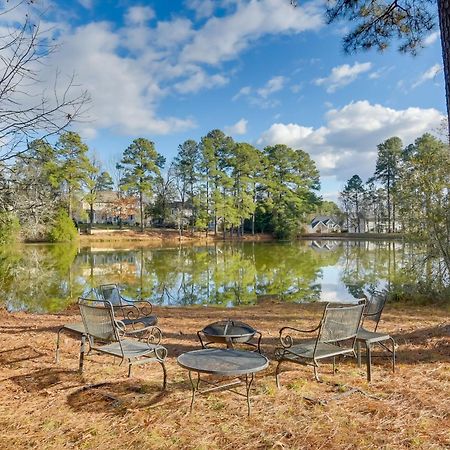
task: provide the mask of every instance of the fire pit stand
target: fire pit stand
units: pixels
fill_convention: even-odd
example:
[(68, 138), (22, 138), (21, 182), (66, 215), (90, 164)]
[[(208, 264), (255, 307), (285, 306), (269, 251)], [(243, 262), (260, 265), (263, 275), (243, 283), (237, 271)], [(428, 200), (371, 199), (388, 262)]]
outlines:
[[(229, 319), (212, 323), (203, 328), (202, 330), (197, 332), (198, 337), (203, 349), (208, 348), (209, 345), (213, 343), (226, 344), (227, 348), (234, 348), (234, 344), (245, 344), (251, 346), (261, 354), (260, 341), (261, 343), (262, 334), (246, 323), (235, 320)], [(253, 338), (257, 338), (257, 343), (250, 342)]]

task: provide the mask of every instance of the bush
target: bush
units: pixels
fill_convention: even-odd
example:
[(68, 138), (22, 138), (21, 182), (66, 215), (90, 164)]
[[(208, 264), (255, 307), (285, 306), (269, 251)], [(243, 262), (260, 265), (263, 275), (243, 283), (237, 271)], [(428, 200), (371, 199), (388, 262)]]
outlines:
[(78, 235), (78, 231), (72, 219), (70, 218), (65, 210), (60, 209), (57, 214), (51, 227), (48, 233), (48, 238), (50, 242), (68, 242), (77, 239)]
[(18, 218), (13, 213), (7, 212), (2, 212), (0, 215), (0, 245), (6, 245), (18, 240), (20, 232), (20, 226)]

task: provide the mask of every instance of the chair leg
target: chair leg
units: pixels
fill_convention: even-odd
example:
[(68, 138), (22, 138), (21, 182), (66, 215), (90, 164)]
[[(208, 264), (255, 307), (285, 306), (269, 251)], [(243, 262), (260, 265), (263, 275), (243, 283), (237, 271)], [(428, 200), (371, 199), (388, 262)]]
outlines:
[(160, 362), (160, 364), (163, 370), (163, 386), (162, 390), (164, 391), (166, 389), (167, 381), (167, 373), (166, 368), (164, 362)]
[(63, 330), (63, 327), (59, 329), (57, 333), (56, 351), (55, 354), (55, 362), (57, 365), (60, 361), (59, 355), (60, 349), (60, 335)]
[(333, 375), (335, 375), (336, 371), (336, 359), (337, 358), (333, 357)]
[(132, 365), (133, 364), (129, 363), (128, 374), (128, 378), (132, 377), (131, 376)]
[(281, 386), (280, 385), (279, 377), (281, 364), (283, 362), (280, 360), (277, 365), (275, 375), (276, 379), (276, 383), (278, 390)]
[(392, 343), (392, 369), (393, 373), (395, 373), (396, 355), (395, 346), (395, 342), (393, 338), (391, 336), (390, 339)]
[(361, 342), (359, 341), (358, 340), (356, 344), (357, 358), (357, 363), (358, 367), (361, 367)]
[(84, 363), (84, 359), (86, 347), (86, 336), (83, 334), (81, 337), (80, 351), (79, 368), (79, 372), (82, 373), (83, 371)]
[(371, 382), (371, 344), (366, 342), (366, 356), (367, 374), (367, 381), (370, 382)]
[(318, 368), (315, 364), (314, 367), (314, 375), (315, 379), (317, 382), (321, 382), (321, 381), (318, 374)]

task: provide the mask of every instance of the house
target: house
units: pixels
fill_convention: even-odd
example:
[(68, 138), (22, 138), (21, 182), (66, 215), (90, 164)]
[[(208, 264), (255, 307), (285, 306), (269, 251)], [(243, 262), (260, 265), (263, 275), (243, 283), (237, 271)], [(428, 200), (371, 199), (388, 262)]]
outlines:
[[(95, 194), (95, 199), (92, 206), (93, 218), (93, 223), (98, 224), (120, 224), (135, 225), (139, 220), (139, 203), (137, 198), (124, 195), (116, 191), (100, 191)], [(85, 200), (83, 200), (82, 207), (89, 219), (91, 209), (91, 205)]]
[(337, 233), (341, 232), (341, 227), (332, 217), (326, 216), (316, 216), (311, 222), (309, 229), (309, 233)]

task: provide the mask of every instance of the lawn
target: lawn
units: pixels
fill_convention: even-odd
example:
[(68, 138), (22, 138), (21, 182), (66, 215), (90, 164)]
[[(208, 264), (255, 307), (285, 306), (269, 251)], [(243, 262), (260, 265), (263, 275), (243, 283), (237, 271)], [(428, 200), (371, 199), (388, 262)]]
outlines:
[[(164, 334), (164, 344), (169, 350), (167, 391), (161, 392), (162, 373), (159, 364), (149, 364), (134, 368), (132, 377), (127, 380), (125, 367), (114, 364), (109, 356), (87, 356), (83, 376), (77, 373), (79, 342), (68, 336), (63, 337), (60, 365), (54, 363), (56, 332), (61, 324), (79, 320), (76, 308), (60, 315), (36, 315), (0, 311), (0, 331), (2, 342), (0, 353), (0, 448), (79, 449), (312, 449), (412, 449), (450, 449), (450, 316), (448, 307), (423, 307), (388, 304), (379, 327), (395, 336), (398, 346), (398, 369), (393, 375), (388, 359), (374, 357), (373, 380), (369, 385), (366, 381), (365, 367), (358, 368), (354, 359), (339, 360), (337, 373), (332, 375), (332, 364), (324, 364), (321, 370), (323, 383), (314, 382), (312, 368), (286, 364), (281, 375), (282, 388), (278, 390), (275, 384), (273, 354), (280, 326), (313, 327), (320, 318), (323, 305), (300, 305), (268, 303), (258, 306), (229, 309), (197, 307), (189, 308), (155, 308)], [(176, 358), (182, 352), (199, 348), (196, 332), (209, 322), (230, 317), (248, 322), (263, 333), (262, 348), (271, 361), (269, 368), (258, 374), (251, 396), (252, 415), (248, 418), (245, 399), (227, 392), (217, 392), (197, 397), (193, 413), (189, 414), (190, 388), (186, 371), (177, 365)]]

